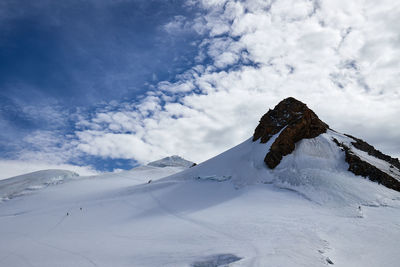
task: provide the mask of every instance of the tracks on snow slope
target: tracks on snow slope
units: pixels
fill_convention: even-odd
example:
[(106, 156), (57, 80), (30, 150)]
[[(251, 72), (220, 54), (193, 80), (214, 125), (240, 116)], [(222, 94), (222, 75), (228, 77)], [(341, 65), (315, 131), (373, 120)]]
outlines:
[(261, 257), (261, 253), (258, 247), (254, 245), (251, 241), (245, 238), (238, 236), (236, 236), (218, 229), (215, 225), (196, 219), (191, 218), (182, 214), (174, 210), (166, 205), (157, 197), (155, 195), (149, 188), (147, 192), (157, 205), (168, 215), (188, 223), (195, 225), (208, 231), (218, 235), (229, 239), (239, 244), (244, 244), (252, 249), (253, 253), (253, 257), (251, 259), (249, 266), (261, 266), (259, 262), (259, 258)]

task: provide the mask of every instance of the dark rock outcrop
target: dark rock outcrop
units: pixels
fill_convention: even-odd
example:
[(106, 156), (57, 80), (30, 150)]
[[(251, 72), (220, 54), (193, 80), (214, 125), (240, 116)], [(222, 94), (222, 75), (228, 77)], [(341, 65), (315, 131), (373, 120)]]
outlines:
[[(325, 132), (329, 129), (328, 125), (320, 120), (316, 114), (303, 103), (291, 97), (289, 97), (280, 102), (273, 110), (269, 110), (261, 119), (255, 130), (253, 137), (253, 141), (260, 140), (261, 143), (269, 142), (270, 138), (280, 132), (279, 136), (275, 139), (265, 157), (264, 161), (269, 168), (273, 169), (279, 164), (284, 156), (293, 152), (295, 148), (295, 144), (301, 140), (307, 138), (314, 138)], [(345, 152), (345, 159), (349, 166), (348, 170), (352, 172), (356, 175), (366, 177), (373, 181), (400, 192), (400, 176), (396, 173), (400, 172), (400, 161), (397, 159), (384, 154), (364, 141), (349, 135), (344, 135), (353, 140), (350, 146), (339, 142), (336, 138), (332, 140)], [(363, 160), (352, 151), (356, 149), (366, 152), (371, 156), (384, 161), (388, 163), (390, 167), (388, 171), (373, 165)]]
[(375, 148), (364, 141), (364, 140), (356, 138), (350, 135), (346, 134), (345, 134), (347, 137), (351, 138), (356, 141), (351, 144), (356, 148), (362, 151), (366, 152), (370, 155), (387, 162), (394, 166), (398, 169), (400, 169), (400, 163), (399, 159), (390, 157), (390, 156), (384, 154), (380, 151), (375, 149)]
[[(349, 166), (348, 170), (355, 174), (355, 175), (359, 175), (364, 177), (368, 177), (372, 181), (377, 182), (387, 187), (395, 190), (400, 192), (400, 181), (399, 181), (376, 167), (362, 160), (356, 155), (352, 152), (350, 148), (344, 144), (339, 142), (337, 139), (333, 138), (333, 140), (338, 146), (342, 148), (345, 153), (345, 159)], [(373, 151), (377, 151), (374, 147), (368, 144), (361, 140), (364, 144), (360, 144), (365, 148), (365, 143), (368, 146), (368, 150)], [(359, 145), (355, 146), (358, 142), (352, 143), (356, 148), (361, 150)], [(390, 157), (378, 151), (384, 156), (394, 160), (398, 160)], [(353, 137), (349, 136), (351, 138), (356, 140), (360, 140)], [(362, 150), (366, 152), (368, 151)]]
[(280, 134), (273, 143), (264, 160), (268, 167), (272, 169), (276, 167), (280, 162), (283, 156), (290, 154), (295, 148), (295, 143), (305, 138), (314, 138), (321, 134), (326, 132), (329, 127), (326, 123), (322, 122), (315, 113), (311, 110), (303, 103), (292, 97), (290, 97), (281, 101), (273, 110), (269, 110), (261, 119), (259, 124), (256, 128), (253, 137), (253, 142), (261, 138), (261, 143), (267, 143), (271, 137), (282, 130)]

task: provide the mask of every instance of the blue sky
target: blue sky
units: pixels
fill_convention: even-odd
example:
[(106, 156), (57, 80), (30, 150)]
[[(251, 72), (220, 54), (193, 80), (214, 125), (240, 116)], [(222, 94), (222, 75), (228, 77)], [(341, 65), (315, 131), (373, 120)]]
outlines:
[[(182, 7), (182, 1), (68, 1), (62, 4), (54, 1), (36, 1), (31, 3), (24, 1), (6, 1), (3, 8), (6, 15), (1, 24), (2, 35), (1, 50), (1, 85), (5, 96), (24, 98), (37, 98), (50, 97), (72, 105), (86, 105), (125, 96), (132, 96), (144, 90), (143, 83), (153, 80), (153, 73), (157, 79), (172, 79), (176, 72), (188, 67), (193, 59), (194, 47), (189, 44), (193, 36), (187, 35), (171, 36), (161, 27), (174, 17), (181, 14), (190, 17), (193, 12)], [(16, 90), (18, 84), (23, 88)]]
[(0, 164), (4, 177), (42, 168), (68, 168), (85, 174), (129, 168), (172, 154), (178, 154), (190, 160), (199, 162), (241, 142), (251, 135), (261, 115), (286, 96), (293, 96), (308, 104), (316, 113), (334, 129), (363, 138), (383, 151), (395, 156), (400, 156), (400, 129), (397, 118), (399, 113), (400, 28), (396, 22), (400, 12), (399, 4), (384, 0), (377, 8), (373, 1), (355, 2), (350, 5), (345, 1), (276, 0), (257, 0), (238, 1), (230, 0), (136, 0), (40, 1), (3, 0), (0, 5)]
[[(0, 50), (0, 85), (1, 125), (5, 131), (1, 134), (0, 149), (5, 158), (16, 158), (21, 151), (27, 149), (28, 144), (21, 143), (22, 139), (36, 130), (57, 131), (61, 136), (75, 131), (74, 118), (78, 110), (87, 115), (103, 104), (111, 101), (132, 100), (147, 90), (149, 85), (154, 84), (161, 80), (173, 80), (176, 74), (192, 66), (197, 49), (194, 43), (199, 36), (195, 31), (170, 34), (162, 27), (178, 16), (193, 17), (195, 10), (184, 6), (183, 1), (166, 0), (148, 1), (68, 1), (64, 3), (52, 1), (4, 1), (2, 7)], [(97, 170), (110, 170), (119, 166), (127, 168), (132, 167), (132, 161), (124, 159), (103, 159), (86, 155), (85, 164), (93, 164)], [(49, 113), (61, 113), (63, 118), (58, 117), (48, 120)], [(42, 114), (41, 107), (50, 105), (54, 108)]]

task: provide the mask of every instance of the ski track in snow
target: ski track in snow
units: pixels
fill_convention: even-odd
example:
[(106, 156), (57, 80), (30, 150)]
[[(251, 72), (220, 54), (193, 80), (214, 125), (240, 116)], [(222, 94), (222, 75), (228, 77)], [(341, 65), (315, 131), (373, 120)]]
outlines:
[[(81, 253), (67, 249), (56, 246), (43, 241), (41, 241), (36, 238), (34, 238), (28, 234), (22, 234), (18, 232), (17, 233), (20, 238), (32, 243), (49, 248), (60, 251), (67, 254), (75, 256), (82, 259), (87, 262), (92, 266), (98, 267), (96, 266), (98, 266), (96, 262), (90, 258), (86, 256)], [(0, 260), (0, 264), (6, 260), (8, 258), (13, 255), (17, 256), (30, 266), (35, 266), (35, 265), (31, 263), (28, 259), (19, 253), (18, 252), (18, 248), (8, 253), (8, 255), (1, 259)], [(52, 228), (47, 232), (50, 232), (53, 230), (59, 225), (66, 219), (67, 215), (64, 215), (60, 221)]]
[(148, 190), (147, 191), (151, 197), (163, 211), (169, 215), (179, 219), (190, 224), (193, 224), (208, 231), (212, 232), (223, 237), (230, 239), (236, 243), (246, 244), (248, 246), (252, 248), (254, 255), (249, 266), (262, 266), (258, 263), (258, 259), (261, 253), (257, 247), (251, 242), (243, 237), (239, 237), (223, 231), (219, 229), (214, 225), (212, 225), (203, 221), (197, 220), (184, 215), (175, 211), (164, 204), (156, 197), (152, 191)]
[(33, 238), (27, 235), (25, 237), (33, 242), (42, 246), (43, 246), (60, 251), (74, 256), (77, 256), (83, 259), (89, 263), (91, 263), (89, 264), (96, 267), (98, 266), (97, 263), (90, 258), (81, 253), (67, 249), (63, 248), (53, 245), (47, 243)]

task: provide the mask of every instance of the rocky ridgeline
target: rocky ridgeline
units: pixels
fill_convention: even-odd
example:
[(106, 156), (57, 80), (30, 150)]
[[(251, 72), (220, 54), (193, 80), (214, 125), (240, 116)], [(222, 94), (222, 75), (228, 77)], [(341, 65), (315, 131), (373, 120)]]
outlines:
[(380, 151), (376, 149), (372, 146), (365, 142), (364, 140), (356, 138), (350, 135), (346, 134), (344, 134), (348, 137), (354, 140), (356, 142), (352, 142), (352, 145), (356, 148), (367, 153), (372, 156), (385, 161), (396, 167), (396, 168), (400, 170), (400, 163), (399, 159), (390, 157), (390, 156), (384, 154)]
[[(357, 155), (353, 153), (349, 147), (344, 144), (339, 142), (336, 138), (332, 140), (345, 152), (345, 159), (349, 166), (348, 170), (355, 174), (360, 176), (367, 177), (372, 181), (377, 182), (387, 187), (395, 190), (400, 192), (400, 182), (388, 174), (379, 169), (373, 165), (360, 159)], [(372, 152), (373, 151), (377, 151), (376, 149), (369, 145)], [(352, 142), (353, 145), (357, 143)], [(377, 152), (381, 153), (380, 151)]]
[[(292, 97), (282, 100), (272, 111), (271, 109), (263, 116), (255, 130), (253, 137), (253, 141), (260, 140), (261, 144), (269, 141), (271, 137), (280, 132), (279, 136), (275, 139), (265, 157), (264, 161), (269, 168), (274, 169), (281, 161), (284, 156), (293, 152), (295, 148), (295, 144), (299, 141), (306, 138), (314, 138), (327, 131), (330, 127), (318, 118), (318, 116), (303, 103)], [(349, 166), (348, 170), (357, 175), (367, 177), (371, 180), (384, 185), (389, 188), (400, 191), (400, 181), (392, 176), (373, 165), (363, 160), (354, 153), (351, 148), (335, 139), (332, 140), (345, 152), (345, 159)], [(364, 141), (349, 135), (344, 135), (353, 140), (350, 144), (357, 149), (366, 152), (371, 156), (389, 163), (391, 168), (397, 168), (400, 172), (400, 161), (382, 153)]]
[(261, 119), (259, 124), (256, 128), (253, 137), (253, 142), (261, 138), (261, 143), (267, 143), (271, 137), (282, 130), (280, 134), (271, 146), (270, 150), (267, 154), (264, 160), (268, 167), (272, 169), (276, 167), (280, 162), (283, 156), (290, 154), (295, 148), (295, 143), (305, 138), (314, 138), (321, 134), (326, 132), (329, 127), (326, 123), (322, 122), (315, 113), (311, 110), (303, 103), (291, 97), (289, 97), (280, 102), (273, 110), (269, 110)]

